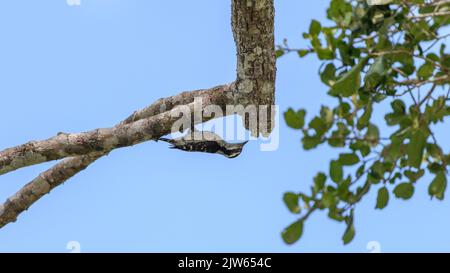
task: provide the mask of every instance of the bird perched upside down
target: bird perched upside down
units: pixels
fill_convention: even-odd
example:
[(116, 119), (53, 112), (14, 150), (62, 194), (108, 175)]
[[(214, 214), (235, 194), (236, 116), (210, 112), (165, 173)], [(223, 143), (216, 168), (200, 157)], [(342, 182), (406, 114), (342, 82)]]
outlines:
[(242, 151), (244, 146), (248, 141), (243, 142), (239, 143), (229, 143), (220, 138), (217, 134), (210, 132), (205, 131), (201, 132), (195, 130), (193, 135), (190, 130), (186, 136), (174, 139), (159, 138), (159, 140), (170, 143), (172, 146), (169, 148), (175, 149), (179, 149), (184, 151), (193, 152), (199, 152), (219, 154), (224, 156), (228, 158), (234, 158), (240, 155)]

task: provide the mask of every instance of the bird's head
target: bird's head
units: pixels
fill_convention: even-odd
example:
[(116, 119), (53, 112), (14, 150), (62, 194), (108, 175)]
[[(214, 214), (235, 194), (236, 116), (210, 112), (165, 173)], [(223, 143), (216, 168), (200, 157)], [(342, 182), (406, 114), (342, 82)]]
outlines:
[(248, 141), (244, 141), (246, 142), (236, 143), (227, 143), (225, 149), (222, 149), (220, 153), (226, 157), (229, 158), (234, 158), (240, 155), (242, 151), (244, 146)]

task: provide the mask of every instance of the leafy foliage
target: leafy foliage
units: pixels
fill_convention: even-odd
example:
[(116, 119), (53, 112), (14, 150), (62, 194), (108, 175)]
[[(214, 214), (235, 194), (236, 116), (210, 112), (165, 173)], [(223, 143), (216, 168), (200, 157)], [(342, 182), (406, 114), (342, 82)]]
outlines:
[[(330, 26), (324, 26), (318, 21), (312, 20), (308, 32), (303, 34), (304, 39), (309, 40), (310, 47), (305, 49), (291, 49), (286, 42), (278, 47), (277, 57), (296, 51), (299, 57), (314, 55), (323, 62), (319, 72), (321, 81), (328, 86), (328, 95), (336, 99), (337, 106), (322, 106), (320, 113), (306, 121), (306, 111), (290, 109), (284, 114), (287, 125), (301, 133), (303, 149), (310, 150), (326, 144), (331, 147), (345, 149), (337, 158), (330, 160), (329, 171), (318, 173), (314, 180), (310, 193), (287, 193), (283, 199), (291, 212), (301, 216), (298, 220), (283, 231), (282, 236), (286, 243), (291, 244), (299, 239), (303, 231), (304, 223), (312, 212), (320, 210), (326, 211), (331, 219), (344, 223), (346, 228), (342, 238), (344, 244), (350, 243), (355, 235), (354, 208), (371, 189), (377, 190), (376, 209), (383, 209), (388, 206), (390, 196), (406, 200), (413, 196), (416, 182), (428, 172), (435, 178), (430, 182), (428, 192), (431, 197), (442, 200), (447, 186), (448, 168), (450, 161), (450, 153), (445, 153), (433, 133), (433, 126), (444, 122), (444, 118), (450, 115), (450, 55), (446, 48), (450, 22), (450, 2), (445, 0), (428, 1), (422, 0), (331, 0), (326, 16), (334, 23)], [(382, 104), (390, 104), (390, 111), (384, 115), (385, 124), (376, 124), (373, 112)]]

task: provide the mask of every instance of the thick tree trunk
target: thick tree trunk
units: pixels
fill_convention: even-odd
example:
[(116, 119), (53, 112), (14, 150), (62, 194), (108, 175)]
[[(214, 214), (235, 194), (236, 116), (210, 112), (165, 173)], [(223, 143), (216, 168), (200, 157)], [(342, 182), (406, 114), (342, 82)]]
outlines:
[(272, 131), (274, 124), (272, 123), (274, 112), (271, 106), (275, 105), (275, 78), (276, 74), (274, 40), (274, 9), (273, 0), (259, 1), (261, 0), (236, 0), (232, 2), (232, 21), (233, 31), (237, 52), (237, 73), (236, 86), (238, 99), (238, 103), (244, 105), (254, 105), (259, 109), (263, 106), (268, 106), (267, 116), (272, 118), (268, 119), (265, 125), (261, 122), (253, 124), (258, 124), (258, 128), (252, 128), (250, 120), (246, 118), (244, 123), (246, 128), (252, 131), (255, 136), (261, 133), (266, 136)]

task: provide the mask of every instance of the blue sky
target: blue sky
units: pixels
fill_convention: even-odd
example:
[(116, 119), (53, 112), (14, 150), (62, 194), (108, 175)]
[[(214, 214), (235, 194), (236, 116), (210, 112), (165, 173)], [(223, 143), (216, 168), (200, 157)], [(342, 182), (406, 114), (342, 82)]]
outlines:
[[(430, 201), (426, 191), (430, 176), (420, 182), (413, 198), (407, 202), (392, 199), (387, 209), (375, 212), (375, 194), (368, 196), (356, 211), (356, 238), (349, 246), (343, 246), (340, 238), (345, 227), (327, 219), (325, 214), (319, 212), (308, 220), (302, 240), (293, 246), (284, 245), (280, 236), (281, 230), (296, 219), (281, 202), (284, 191), (307, 191), (317, 170), (326, 170), (329, 160), (336, 152), (325, 148), (307, 152), (301, 150), (299, 133), (289, 129), (282, 120), (278, 125), (280, 133), (280, 148), (273, 152), (261, 152), (257, 140), (249, 143), (240, 157), (232, 160), (213, 155), (184, 153), (167, 149), (166, 144), (151, 142), (115, 151), (46, 196), (19, 217), (18, 221), (0, 230), (0, 251), (67, 252), (66, 246), (69, 241), (79, 241), (82, 251), (169, 252), (324, 252), (367, 252), (366, 246), (371, 241), (378, 241), (382, 251), (450, 251), (450, 202)], [(33, 1), (2, 1), (0, 12), (0, 82), (2, 129), (0, 149), (52, 136), (60, 131), (75, 132), (114, 125), (135, 110), (144, 107), (159, 98), (169, 96), (185, 90), (204, 88), (233, 81), (235, 76), (235, 52), (230, 25), (230, 0), (164, 1), (130, 0), (81, 0), (80, 6), (70, 6), (63, 0)], [(277, 103), (282, 111), (291, 106), (316, 113), (322, 104), (334, 103), (326, 94), (326, 87), (321, 84), (317, 74), (320, 63), (313, 58), (299, 59), (293, 55), (278, 60)], [(312, 18), (323, 19), (328, 1), (278, 1), (276, 5), (276, 39), (279, 44), (287, 37), (293, 46), (302, 46), (301, 33), (307, 29)], [(0, 199), (4, 200), (39, 173), (53, 164), (49, 163), (20, 170), (0, 177)], [(445, 127), (437, 132), (448, 148), (449, 140), (444, 138)]]

